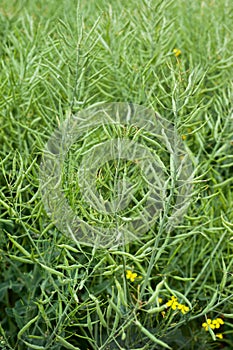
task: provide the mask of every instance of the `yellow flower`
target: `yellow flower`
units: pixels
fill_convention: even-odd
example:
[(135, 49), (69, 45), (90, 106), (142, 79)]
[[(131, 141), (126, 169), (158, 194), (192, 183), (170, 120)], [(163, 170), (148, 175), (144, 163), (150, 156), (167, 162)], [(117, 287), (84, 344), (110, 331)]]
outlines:
[(220, 326), (224, 324), (224, 321), (220, 318), (218, 318), (212, 321), (214, 322), (212, 322), (215, 326), (215, 328), (220, 328)]
[(137, 273), (134, 273), (130, 270), (126, 270), (126, 277), (128, 280), (129, 278), (131, 282), (135, 282), (134, 281), (137, 276)]
[(177, 298), (174, 296), (172, 296), (170, 300), (166, 303), (167, 306), (173, 308), (171, 309), (176, 310), (179, 304), (177, 301)]
[(216, 337), (220, 338), (218, 339), (223, 339), (223, 335), (220, 333), (215, 335), (217, 336)]
[(158, 300), (159, 303), (161, 304), (163, 300), (163, 299), (159, 297)]
[(211, 319), (207, 319), (207, 322), (204, 322), (202, 325), (203, 328), (204, 326), (206, 332), (207, 330), (208, 332), (209, 326), (211, 329), (215, 329), (215, 325), (213, 324)]
[(175, 49), (174, 47), (173, 52), (175, 56), (175, 57), (179, 57), (181, 54), (181, 50), (176, 48)]
[(178, 309), (180, 309), (183, 314), (184, 314), (189, 311), (189, 307), (186, 306), (182, 304), (178, 304)]

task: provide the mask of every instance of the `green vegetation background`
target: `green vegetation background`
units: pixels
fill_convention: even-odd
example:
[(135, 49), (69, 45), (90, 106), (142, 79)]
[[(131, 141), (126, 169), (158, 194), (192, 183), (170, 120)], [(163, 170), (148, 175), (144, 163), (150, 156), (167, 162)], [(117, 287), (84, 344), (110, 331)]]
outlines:
[[(232, 193), (233, 157), (232, 79), (233, 75), (233, 2), (225, 0), (130, 1), (114, 0), (64, 1), (0, 0), (0, 267), (0, 349), (162, 349), (170, 347), (174, 349), (233, 349), (232, 261), (233, 251), (233, 197)], [(193, 201), (182, 225), (167, 238), (159, 223), (140, 243), (135, 242), (118, 250), (104, 251), (79, 246), (56, 230), (46, 214), (40, 197), (38, 175), (40, 160), (44, 145), (52, 132), (68, 115), (100, 101), (112, 102), (128, 101), (152, 107), (176, 125), (193, 160), (196, 171)], [(224, 335), (222, 340), (215, 337), (216, 331), (205, 331), (201, 325), (207, 318), (224, 318), (224, 324), (218, 332)], [(172, 294), (191, 309), (185, 314), (165, 307)], [(132, 282), (126, 279), (125, 271), (130, 268), (141, 277)], [(175, 57), (173, 48), (181, 49), (181, 56)], [(157, 297), (162, 298), (162, 310)], [(160, 229), (159, 240), (156, 234)]]

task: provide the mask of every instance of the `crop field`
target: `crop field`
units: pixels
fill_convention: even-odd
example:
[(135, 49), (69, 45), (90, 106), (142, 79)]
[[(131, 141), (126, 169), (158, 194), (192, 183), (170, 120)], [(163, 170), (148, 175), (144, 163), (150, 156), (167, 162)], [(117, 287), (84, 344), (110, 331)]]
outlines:
[(233, 2), (229, 0), (127, 0), (11, 0), (0, 0), (0, 349), (7, 350), (116, 350), (153, 349), (194, 350), (233, 349), (233, 52)]

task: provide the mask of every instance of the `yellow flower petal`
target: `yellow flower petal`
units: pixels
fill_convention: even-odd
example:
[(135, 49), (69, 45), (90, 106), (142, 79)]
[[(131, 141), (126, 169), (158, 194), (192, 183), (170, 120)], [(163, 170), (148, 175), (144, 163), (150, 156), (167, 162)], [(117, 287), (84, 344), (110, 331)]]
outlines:
[(207, 332), (210, 326), (211, 329), (215, 329), (215, 325), (213, 324), (211, 319), (207, 319), (207, 322), (205, 322), (202, 324), (202, 328), (203, 326)]
[(175, 56), (175, 57), (179, 57), (181, 54), (181, 50), (176, 48), (175, 49), (174, 47), (173, 52)]
[(178, 306), (178, 303), (173, 303), (171, 307), (173, 310), (176, 310)]
[(137, 273), (132, 273), (132, 274), (130, 279), (133, 283), (136, 277), (137, 277)]
[(126, 277), (128, 280), (129, 278), (131, 282), (135, 282), (134, 281), (137, 276), (137, 273), (134, 273), (130, 270), (126, 270)]
[(224, 324), (224, 321), (220, 318), (215, 319), (222, 325)]
[(186, 306), (182, 304), (178, 304), (178, 309), (180, 309), (183, 314), (184, 314), (189, 311), (189, 307)]
[(131, 278), (132, 274), (131, 270), (127, 270), (126, 273), (126, 278), (129, 279)]
[(216, 337), (220, 338), (218, 339), (223, 339), (223, 335), (220, 333), (221, 334), (216, 334)]
[(218, 319), (213, 320), (213, 324), (214, 324), (216, 328), (220, 328), (221, 325), (225, 323), (224, 322), (221, 318), (216, 318)]
[(206, 330), (204, 331), (208, 331), (208, 325), (205, 321), (205, 323), (202, 323), (202, 327)]
[(170, 307), (174, 310), (176, 310), (178, 306), (177, 298), (174, 296), (172, 296), (170, 300), (166, 303), (167, 307)]

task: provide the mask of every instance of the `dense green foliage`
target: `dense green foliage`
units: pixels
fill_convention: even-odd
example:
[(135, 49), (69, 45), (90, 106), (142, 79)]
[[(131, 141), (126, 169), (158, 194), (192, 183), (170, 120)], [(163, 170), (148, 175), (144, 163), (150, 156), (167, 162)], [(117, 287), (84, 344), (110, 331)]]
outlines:
[[(233, 343), (233, 240), (233, 119), (232, 114), (233, 78), (233, 4), (231, 0), (124, 1), (91, 0), (78, 2), (74, 0), (14, 0), (0, 0), (0, 257), (0, 349), (83, 349), (165, 349), (233, 349)], [(45, 212), (40, 193), (38, 175), (43, 148), (53, 130), (69, 115), (100, 101), (110, 102), (127, 101), (151, 107), (176, 125), (196, 169), (192, 202), (182, 224), (168, 236), (161, 221), (141, 240), (116, 249), (101, 250), (79, 245), (58, 231)], [(223, 318), (224, 324), (218, 329), (207, 331), (201, 325), (208, 319)], [(174, 310), (165, 304), (175, 295), (181, 304), (190, 308), (184, 315), (178, 308)], [(110, 166), (103, 170), (108, 182), (114, 167)], [(131, 280), (126, 278), (127, 269), (139, 274)], [(173, 48), (181, 49), (181, 54), (176, 56)], [(215, 338), (216, 333), (223, 333), (223, 339)]]

